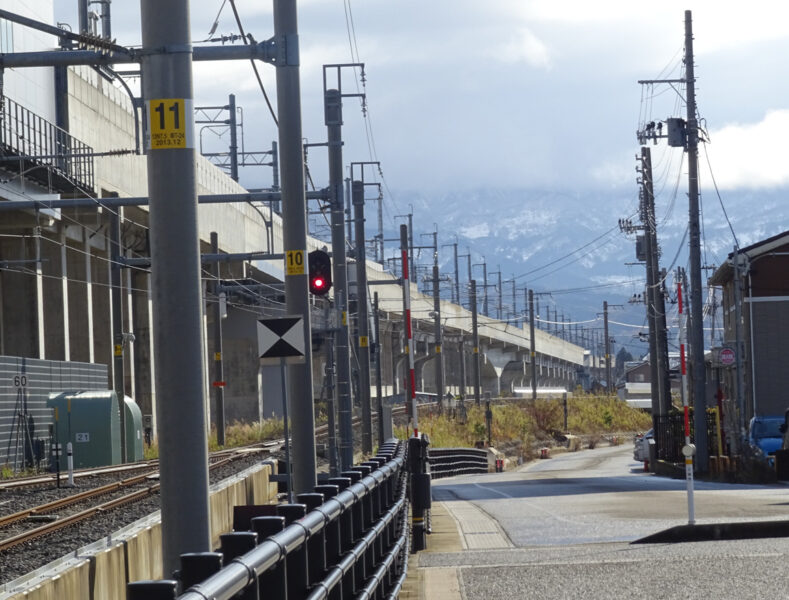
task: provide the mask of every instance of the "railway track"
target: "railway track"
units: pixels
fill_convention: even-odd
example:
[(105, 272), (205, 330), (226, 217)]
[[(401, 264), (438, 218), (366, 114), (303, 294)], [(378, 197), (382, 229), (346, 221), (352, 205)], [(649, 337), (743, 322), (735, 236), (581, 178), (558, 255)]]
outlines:
[[(150, 470), (146, 473), (77, 493), (56, 500), (0, 517), (0, 534), (14, 526), (25, 530), (0, 539), (0, 552), (21, 544), (49, 535), (61, 529), (89, 519), (97, 515), (152, 496), (159, 491), (158, 471)], [(220, 456), (212, 455), (213, 460), (209, 466), (209, 472), (226, 465), (241, 457), (249, 456), (250, 450), (246, 448), (239, 451), (221, 451)], [(72, 508), (92, 502), (90, 506), (64, 516), (56, 515), (56, 511)], [(112, 499), (97, 503), (95, 501), (109, 495), (116, 495)], [(53, 517), (50, 522), (39, 524), (38, 518)], [(31, 528), (25, 528), (23, 523), (31, 524)]]
[[(132, 504), (153, 496), (159, 492), (158, 473), (158, 460), (116, 466), (78, 470), (73, 473), (76, 481), (86, 482), (95, 477), (133, 475), (86, 490), (69, 493), (75, 488), (62, 488), (58, 491), (69, 495), (5, 515), (0, 515), (0, 553), (34, 541), (76, 524), (84, 522), (122, 506)], [(263, 441), (241, 448), (220, 450), (210, 454), (209, 472), (244, 456), (260, 453), (277, 456), (285, 443), (284, 438)], [(47, 474), (0, 482), (0, 501), (4, 490), (10, 493), (24, 493), (26, 489), (35, 494), (35, 488), (52, 487), (57, 481), (57, 474)], [(315, 435), (319, 439), (328, 437), (328, 424), (316, 427)], [(361, 424), (361, 418), (353, 417), (353, 429), (358, 430)], [(405, 412), (404, 405), (393, 408), (393, 413), (399, 415)], [(65, 480), (67, 476), (61, 473), (61, 480)]]

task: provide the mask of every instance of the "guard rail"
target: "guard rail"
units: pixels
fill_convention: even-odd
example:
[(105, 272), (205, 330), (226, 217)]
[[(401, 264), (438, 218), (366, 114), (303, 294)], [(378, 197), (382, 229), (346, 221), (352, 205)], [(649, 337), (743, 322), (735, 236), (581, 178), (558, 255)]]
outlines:
[(258, 600), (262, 597), (283, 600), (396, 599), (404, 582), (409, 549), (408, 530), (408, 501), (406, 479), (406, 444), (391, 439), (382, 446), (376, 457), (315, 488), (315, 492), (297, 495), (299, 503), (276, 506), (277, 516), (262, 516), (251, 519), (251, 531), (238, 531), (221, 536), (222, 551), (181, 555), (180, 583), (185, 592), (178, 597), (179, 580), (147, 581), (128, 583), (126, 600)]
[(462, 474), (477, 473), (488, 473), (488, 458), (486, 450), (473, 448), (431, 448), (428, 452), (431, 476), (434, 479)]

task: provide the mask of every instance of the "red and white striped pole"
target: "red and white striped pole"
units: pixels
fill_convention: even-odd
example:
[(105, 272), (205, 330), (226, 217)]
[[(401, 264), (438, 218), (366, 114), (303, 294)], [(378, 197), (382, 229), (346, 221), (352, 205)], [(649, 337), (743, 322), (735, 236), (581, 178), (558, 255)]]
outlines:
[(400, 227), (401, 252), (403, 288), (403, 310), (404, 328), (406, 335), (406, 346), (405, 350), (408, 358), (408, 362), (409, 372), (407, 380), (408, 386), (408, 398), (407, 403), (410, 399), (413, 425), (414, 437), (418, 437), (418, 418), (415, 388), (415, 377), (414, 354), (411, 319), (411, 309), (409, 268), (408, 251), (408, 230), (407, 225), (403, 224)]
[(693, 456), (695, 452), (695, 446), (691, 444), (690, 433), (690, 426), (688, 398), (689, 394), (687, 376), (686, 346), (687, 334), (686, 320), (683, 309), (681, 277), (677, 276), (677, 293), (679, 320), (680, 354), (680, 358), (684, 420), (685, 445), (682, 450), (685, 460), (685, 465), (688, 500), (688, 523), (692, 525), (695, 523), (693, 471)]

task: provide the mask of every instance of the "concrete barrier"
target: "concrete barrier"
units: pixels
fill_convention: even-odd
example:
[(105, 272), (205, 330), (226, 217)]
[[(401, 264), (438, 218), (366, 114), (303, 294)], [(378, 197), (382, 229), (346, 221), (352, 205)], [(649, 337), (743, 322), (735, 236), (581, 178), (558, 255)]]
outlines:
[[(162, 534), (158, 513), (128, 526), (105, 539), (84, 547), (25, 576), (0, 586), (0, 600), (60, 600), (69, 599), (126, 600), (126, 582), (163, 579), (161, 548)], [(219, 547), (219, 536), (232, 529), (233, 505), (274, 503), (277, 498), (277, 484), (270, 481), (270, 475), (276, 467), (269, 462), (254, 466), (221, 484), (211, 487), (210, 512), (213, 547)]]
[(128, 582), (163, 579), (162, 567), (161, 540), (161, 523), (157, 523), (139, 531), (136, 535), (130, 537), (125, 541), (126, 547), (125, 551), (126, 571)]
[(125, 544), (119, 543), (95, 554), (91, 558), (91, 572), (93, 576), (91, 583), (91, 596), (77, 596), (73, 598), (92, 598), (106, 600), (126, 600), (126, 565)]
[(81, 560), (70, 568), (47, 579), (32, 585), (30, 589), (7, 596), (8, 600), (58, 600), (68, 598), (89, 598), (90, 580), (90, 565), (88, 560)]

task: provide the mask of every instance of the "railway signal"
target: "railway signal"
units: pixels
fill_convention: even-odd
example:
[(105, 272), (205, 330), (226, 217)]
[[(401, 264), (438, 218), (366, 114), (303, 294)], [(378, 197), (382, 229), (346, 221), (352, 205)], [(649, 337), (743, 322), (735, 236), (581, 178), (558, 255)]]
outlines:
[(326, 295), (332, 286), (331, 260), (327, 252), (320, 250), (314, 250), (308, 254), (309, 284), (309, 289), (312, 294), (318, 296), (322, 296)]

